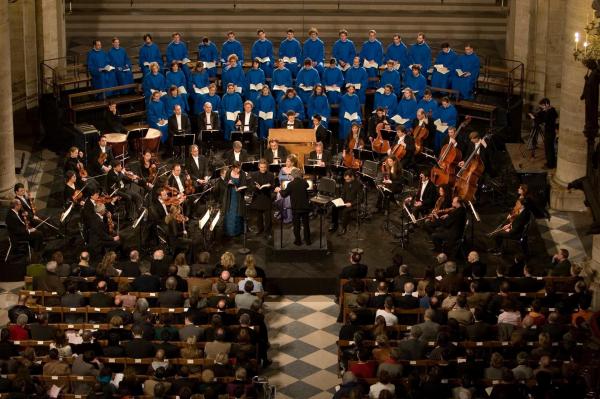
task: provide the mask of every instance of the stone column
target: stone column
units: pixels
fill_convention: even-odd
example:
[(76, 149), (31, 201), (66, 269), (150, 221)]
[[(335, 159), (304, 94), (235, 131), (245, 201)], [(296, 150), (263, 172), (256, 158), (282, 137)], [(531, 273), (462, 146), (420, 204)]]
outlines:
[(24, 23), (23, 30), (23, 38), (25, 65), (24, 64), (25, 74), (25, 82), (26, 104), (28, 110), (36, 108), (38, 104), (38, 71), (39, 65), (37, 56), (36, 17), (36, 11), (35, 0), (22, 0), (23, 6), (23, 19)]
[[(54, 59), (66, 56), (66, 39), (64, 17), (64, 0), (35, 0), (36, 11), (37, 51), (39, 61)], [(53, 68), (64, 67), (66, 62), (62, 61), (50, 61), (46, 63)], [(39, 79), (50, 79), (52, 76), (49, 70), (44, 70), (44, 75)]]
[(560, 124), (557, 168), (551, 182), (551, 194), (550, 203), (552, 208), (563, 211), (577, 211), (585, 209), (583, 192), (578, 190), (566, 190), (567, 183), (586, 175), (586, 166), (587, 148), (586, 139), (583, 134), (584, 122), (584, 103), (580, 99), (584, 83), (586, 68), (573, 58), (574, 44), (573, 38), (575, 32), (579, 32), (585, 38), (584, 29), (587, 16), (592, 14), (589, 0), (570, 0), (565, 14), (564, 44), (562, 62), (562, 70), (560, 112)]
[(8, 3), (5, 1), (0, 1), (0, 61), (0, 97), (0, 141), (3, 145), (0, 145), (0, 198), (5, 198), (11, 196), (10, 191), (15, 183), (15, 168), (13, 130), (13, 119), (12, 96), (11, 73), (10, 32), (8, 14)]

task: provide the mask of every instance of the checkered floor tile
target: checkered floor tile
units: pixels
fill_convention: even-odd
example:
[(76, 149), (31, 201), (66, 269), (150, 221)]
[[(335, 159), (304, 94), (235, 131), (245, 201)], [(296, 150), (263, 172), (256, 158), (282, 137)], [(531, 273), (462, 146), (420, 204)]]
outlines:
[(570, 255), (570, 259), (577, 261), (581, 260), (586, 256), (591, 258), (591, 247), (585, 246), (579, 236), (573, 217), (572, 213), (549, 210), (551, 217), (549, 220), (545, 219), (537, 219), (537, 225), (546, 246), (549, 255), (555, 254), (559, 248), (564, 248), (568, 250)]

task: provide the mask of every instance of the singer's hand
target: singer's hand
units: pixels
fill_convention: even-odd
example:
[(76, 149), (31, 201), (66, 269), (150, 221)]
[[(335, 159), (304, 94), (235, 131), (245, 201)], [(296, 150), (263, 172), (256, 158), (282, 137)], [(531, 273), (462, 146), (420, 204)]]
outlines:
[(114, 237), (113, 240), (115, 241), (119, 241), (120, 239), (120, 238), (118, 235)]

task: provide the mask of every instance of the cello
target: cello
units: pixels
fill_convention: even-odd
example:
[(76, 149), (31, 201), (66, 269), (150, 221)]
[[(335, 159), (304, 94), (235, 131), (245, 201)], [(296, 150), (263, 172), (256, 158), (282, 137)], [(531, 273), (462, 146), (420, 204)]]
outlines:
[(375, 139), (373, 139), (372, 144), (372, 148), (374, 152), (381, 154), (386, 154), (390, 149), (390, 144), (388, 140), (384, 140), (381, 133), (382, 130), (389, 130), (389, 125), (383, 122), (379, 122), (376, 126), (375, 130), (377, 135)]
[[(442, 185), (448, 185), (452, 186), (455, 184), (456, 176), (456, 167), (462, 158), (462, 153), (457, 147), (448, 143), (442, 147), (439, 158), (436, 166), (432, 167), (430, 176), (430, 180), (437, 186)], [(471, 116), (466, 116), (464, 121), (460, 125), (456, 132), (455, 137), (458, 138), (460, 131), (471, 122)]]
[(355, 169), (359, 169), (362, 165), (362, 161), (355, 159), (354, 155), (353, 150), (356, 149), (364, 148), (364, 141), (360, 136), (360, 132), (355, 135), (354, 132), (348, 143), (348, 147), (344, 150), (342, 155), (343, 159), (343, 165), (348, 168)]
[(463, 167), (456, 173), (455, 194), (465, 201), (471, 201), (473, 200), (478, 187), (478, 181), (485, 169), (484, 164), (479, 154), (479, 150), (484, 140), (483, 138), (470, 155), (464, 162)]
[(423, 124), (419, 124), (415, 127), (413, 131), (413, 135), (415, 142), (415, 155), (419, 154), (422, 150), (423, 145), (423, 141), (424, 141), (428, 138), (429, 134), (429, 130), (426, 124), (424, 122)]

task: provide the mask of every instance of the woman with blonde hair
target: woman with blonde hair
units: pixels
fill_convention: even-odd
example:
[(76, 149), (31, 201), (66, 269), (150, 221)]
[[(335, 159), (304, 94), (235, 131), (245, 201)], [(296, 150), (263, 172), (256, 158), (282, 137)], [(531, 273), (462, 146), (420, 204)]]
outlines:
[(212, 275), (216, 277), (220, 276), (221, 272), (225, 270), (229, 271), (231, 275), (236, 277), (239, 276), (239, 268), (236, 264), (235, 257), (232, 252), (227, 251), (222, 254), (220, 258), (220, 262), (216, 265)]
[(119, 276), (119, 272), (117, 270), (114, 266), (118, 257), (114, 251), (110, 251), (105, 254), (103, 258), (98, 265), (96, 269), (96, 275), (99, 277), (115, 277)]
[(178, 254), (177, 254), (173, 262), (176, 267), (177, 265), (177, 275), (184, 279), (188, 278), (190, 271), (190, 267), (187, 263), (186, 257), (185, 253), (180, 253)]

